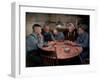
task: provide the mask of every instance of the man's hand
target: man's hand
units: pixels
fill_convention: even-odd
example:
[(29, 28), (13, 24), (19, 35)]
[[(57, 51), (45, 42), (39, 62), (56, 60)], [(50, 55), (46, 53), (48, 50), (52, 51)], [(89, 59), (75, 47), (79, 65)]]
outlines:
[(77, 45), (77, 43), (67, 40), (65, 43), (73, 45)]
[(39, 38), (43, 38), (43, 36), (40, 32), (38, 35)]

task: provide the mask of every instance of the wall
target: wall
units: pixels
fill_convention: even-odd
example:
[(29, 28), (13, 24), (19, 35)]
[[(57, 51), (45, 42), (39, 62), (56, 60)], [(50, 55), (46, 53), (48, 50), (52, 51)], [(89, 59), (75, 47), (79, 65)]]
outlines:
[[(35, 24), (40, 24), (43, 28), (44, 26), (47, 22), (48, 21), (52, 22), (50, 23), (49, 24), (50, 28), (52, 28), (56, 27), (57, 22), (60, 21), (64, 24), (64, 27), (68, 27), (66, 25), (71, 22), (72, 23), (77, 27), (78, 24), (80, 20), (84, 19), (80, 17), (82, 16), (78, 15), (71, 15), (57, 14), (50, 14), (36, 13), (26, 13), (26, 35), (28, 35), (32, 33), (32, 25)], [(85, 15), (83, 16), (87, 18)]]

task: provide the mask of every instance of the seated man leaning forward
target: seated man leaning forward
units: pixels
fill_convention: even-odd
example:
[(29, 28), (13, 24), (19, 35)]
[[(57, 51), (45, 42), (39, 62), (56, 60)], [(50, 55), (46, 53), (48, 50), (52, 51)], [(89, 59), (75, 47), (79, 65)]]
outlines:
[(83, 24), (81, 24), (78, 29), (78, 36), (76, 42), (77, 44), (83, 48), (83, 50), (81, 54), (80, 55), (83, 61), (84, 60), (86, 59), (89, 58), (89, 36), (87, 32), (86, 31), (87, 26)]
[(53, 40), (62, 41), (64, 40), (64, 34), (63, 33), (58, 31), (57, 29), (53, 29)]
[[(28, 58), (29, 58), (33, 59), (30, 61), (32, 62), (36, 65), (37, 65), (41, 64), (41, 59), (39, 49), (40, 48), (43, 46), (43, 37), (41, 33), (41, 26), (38, 24), (34, 24), (32, 27), (33, 30), (32, 35), (31, 33), (28, 37), (27, 35), (26, 42), (26, 48), (27, 54), (26, 54)], [(31, 56), (31, 57), (30, 58), (30, 56)]]
[(44, 37), (44, 42), (52, 41), (53, 40), (52, 35), (52, 33), (50, 31), (49, 25), (45, 25), (43, 29), (43, 33), (42, 33)]

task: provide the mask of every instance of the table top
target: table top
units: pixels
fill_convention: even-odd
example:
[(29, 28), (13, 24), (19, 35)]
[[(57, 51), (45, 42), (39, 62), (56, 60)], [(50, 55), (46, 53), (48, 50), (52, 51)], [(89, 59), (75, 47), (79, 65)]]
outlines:
[[(82, 51), (82, 47), (77, 46), (68, 44), (64, 42), (58, 42), (50, 41), (52, 42), (48, 42), (48, 45), (50, 46), (40, 48), (45, 51), (51, 51), (55, 52), (56, 56), (57, 54), (57, 59), (65, 59), (72, 58), (79, 55)], [(74, 42), (73, 41), (73, 43), (74, 43)], [(47, 54), (48, 54), (48, 53), (47, 52)], [(49, 52), (49, 54), (50, 54), (50, 53)]]

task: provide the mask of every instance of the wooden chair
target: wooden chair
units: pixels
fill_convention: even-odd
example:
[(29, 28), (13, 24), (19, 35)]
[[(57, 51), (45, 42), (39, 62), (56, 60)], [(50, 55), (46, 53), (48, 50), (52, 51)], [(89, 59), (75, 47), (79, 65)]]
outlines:
[(89, 58), (87, 58), (83, 60), (81, 56), (79, 55), (80, 60), (82, 64), (89, 64), (90, 62)]
[(58, 61), (56, 53), (51, 51), (49, 51), (51, 52), (47, 51), (42, 54), (43, 64), (47, 66), (53, 66), (58, 64)]

